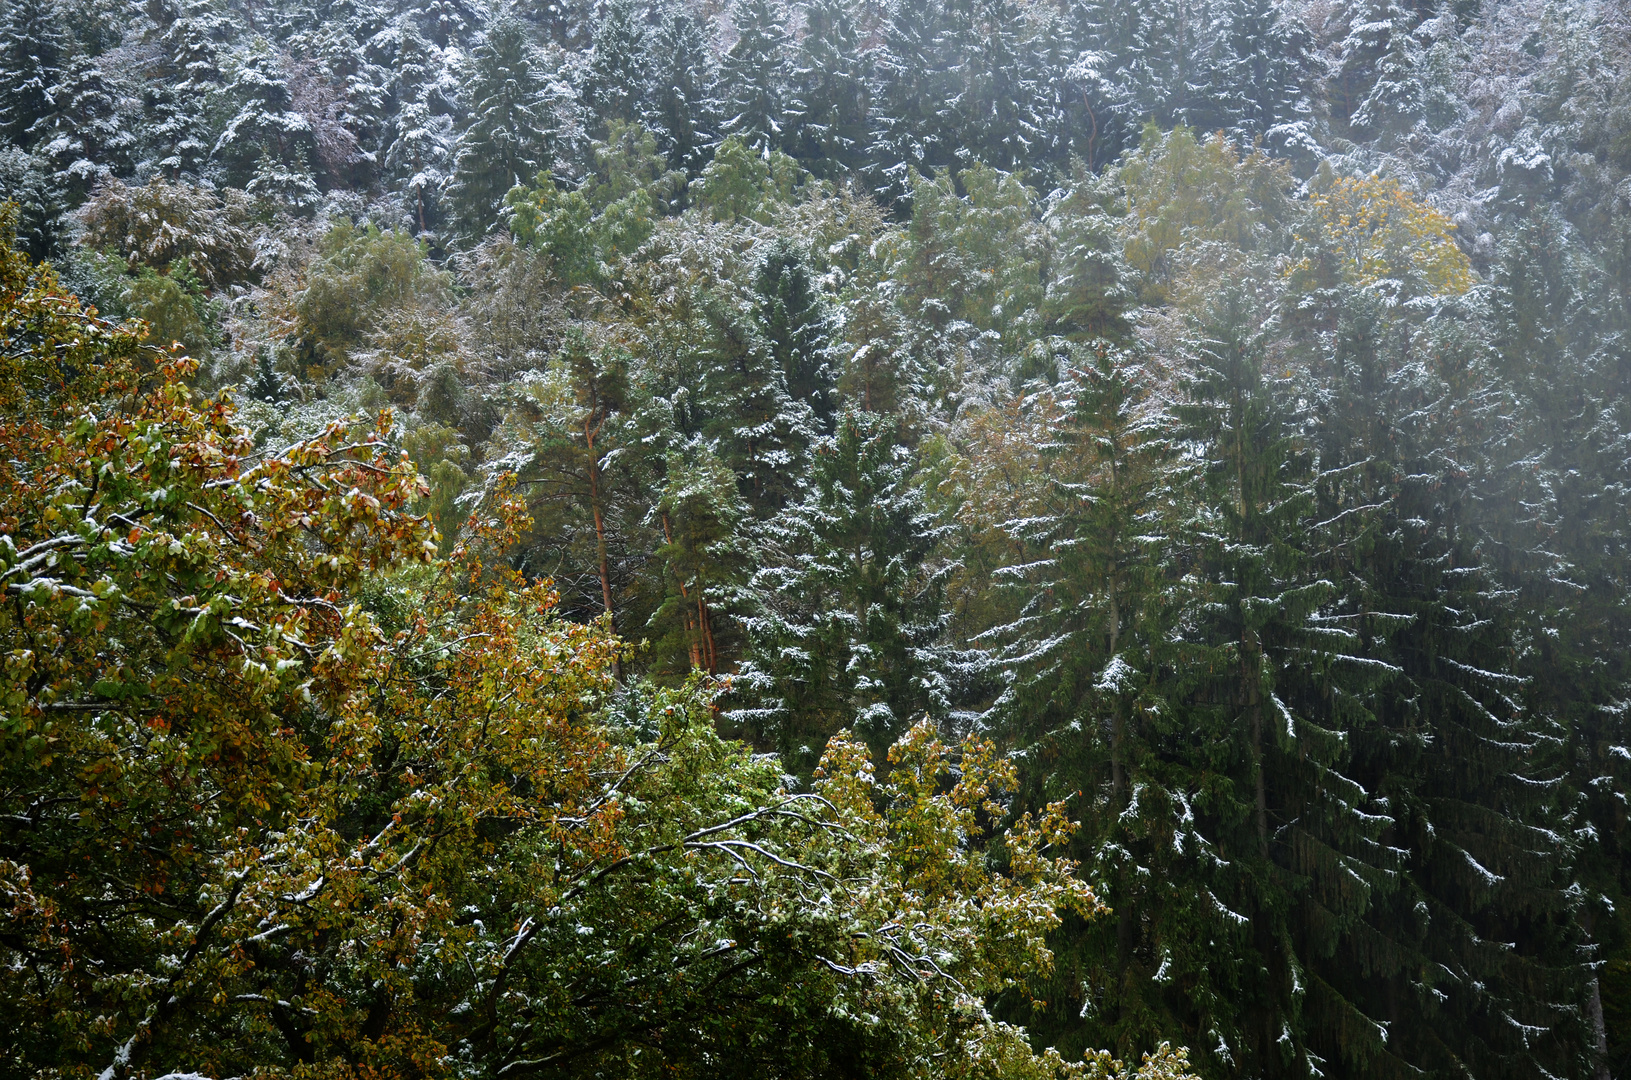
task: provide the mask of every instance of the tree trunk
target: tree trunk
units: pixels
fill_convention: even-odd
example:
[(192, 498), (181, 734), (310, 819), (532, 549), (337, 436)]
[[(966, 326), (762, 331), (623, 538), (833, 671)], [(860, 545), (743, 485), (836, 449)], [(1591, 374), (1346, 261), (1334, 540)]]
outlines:
[[(1587, 1014), (1592, 1042), (1592, 1080), (1612, 1080), (1608, 1065), (1608, 1048), (1605, 1018), (1602, 1003), (1599, 978), (1594, 967), (1591, 972), (1587, 990)], [(1593, 915), (1588, 905), (1583, 912), (1582, 925), (1588, 945), (1592, 941)]]
[[(692, 608), (690, 594), (683, 580), (678, 580), (678, 587), (685, 602), (681, 609), (683, 625), (686, 631), (689, 659), (693, 670), (703, 670), (705, 666), (702, 635), (696, 622), (697, 614)], [(673, 540), (669, 516), (665, 510), (661, 515), (662, 526), (667, 544), (672, 548)]]
[(584, 427), (588, 452), (588, 474), (592, 514), (597, 537), (597, 550), (600, 581), (605, 612), (610, 617), (614, 617), (613, 604), (609, 583), (609, 568), (608, 549), (600, 496), (600, 472), (594, 442), (599, 430), (598, 424), (591, 428), (587, 419)]

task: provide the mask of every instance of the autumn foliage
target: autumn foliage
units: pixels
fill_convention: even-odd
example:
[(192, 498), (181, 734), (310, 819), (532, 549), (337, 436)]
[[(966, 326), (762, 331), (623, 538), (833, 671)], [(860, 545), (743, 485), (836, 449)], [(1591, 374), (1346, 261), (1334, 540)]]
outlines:
[[(812, 791), (790, 791), (778, 765), (714, 734), (710, 682), (665, 691), (619, 686), (612, 673), (623, 646), (602, 627), (560, 620), (547, 584), (523, 581), (500, 558), (525, 522), (502, 486), (476, 513), (446, 556), (427, 520), (410, 512), (426, 485), (380, 423), (343, 423), (290, 447), (256, 447), (226, 397), (201, 398), (188, 388), (190, 361), (142, 344), (141, 328), (109, 325), (62, 291), (49, 271), (0, 248), (0, 458), (0, 651), (0, 995), (4, 1075), (153, 1076), (929, 1076), (1104, 1077), (1128, 1072), (1104, 1055), (1069, 1064), (988, 1015), (985, 1002), (1050, 964), (1047, 936), (1067, 908), (1092, 917), (1101, 905), (1053, 848), (1073, 830), (1062, 803), (996, 831), (1015, 772), (987, 743), (946, 744), (921, 724), (894, 749), (881, 778), (864, 743), (836, 737)], [(1162, 1051), (1138, 1076), (1177, 1076), (1185, 1059)]]

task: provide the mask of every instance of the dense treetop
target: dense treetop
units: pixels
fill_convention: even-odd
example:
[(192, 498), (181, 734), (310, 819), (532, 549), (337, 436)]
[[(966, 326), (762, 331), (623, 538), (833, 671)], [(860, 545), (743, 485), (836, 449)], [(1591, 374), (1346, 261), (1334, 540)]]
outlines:
[(1613, 1078), (1631, 1069), (1631, 135), (1631, 18), (1598, 0), (800, 0), (618, 0), (487, 7), (455, 0), (3, 0), (0, 37), (0, 439), (0, 1076), (441, 1076)]

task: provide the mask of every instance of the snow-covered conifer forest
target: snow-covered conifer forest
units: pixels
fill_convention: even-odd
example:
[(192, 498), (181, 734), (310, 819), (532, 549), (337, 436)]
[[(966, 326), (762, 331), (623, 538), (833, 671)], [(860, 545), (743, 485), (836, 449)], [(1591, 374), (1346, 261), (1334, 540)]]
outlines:
[(1614, 1080), (1631, 1072), (1631, 8), (1618, 0), (393, 0), (0, 0), (0, 652), (0, 1079), (1211, 1080)]

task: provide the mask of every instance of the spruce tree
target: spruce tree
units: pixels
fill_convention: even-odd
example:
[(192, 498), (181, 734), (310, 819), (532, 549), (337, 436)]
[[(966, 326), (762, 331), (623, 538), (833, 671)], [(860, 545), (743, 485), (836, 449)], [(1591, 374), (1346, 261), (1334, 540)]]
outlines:
[(441, 53), (419, 30), (413, 20), (405, 19), (398, 22), (394, 52), (396, 112), (393, 135), (384, 155), (385, 171), (403, 195), (408, 213), (420, 232), (426, 232), (440, 220), (439, 201), (450, 177), (454, 139), (447, 72)]
[(1015, 564), (999, 572), (999, 587), (1015, 595), (1018, 618), (987, 633), (1007, 682), (987, 721), (1012, 741), (1027, 767), (1023, 806), (1032, 807), (1080, 792), (1073, 810), (1085, 824), (1072, 849), (1117, 913), (1113, 919), (1068, 922), (1056, 936), (1059, 969), (1035, 989), (1043, 1007), (1015, 1007), (1038, 1037), (1073, 1055), (1088, 1046), (1108, 1045), (1127, 1057), (1187, 1029), (1232, 1032), (1239, 986), (1237, 955), (1244, 937), (1239, 917), (1224, 909), (1213, 891), (1228, 861), (1199, 810), (1207, 801), (1208, 746), (1185, 731), (1184, 692), (1192, 671), (1211, 655), (1183, 641), (1178, 626), (1199, 600), (1181, 574), (1180, 522), (1192, 510), (1193, 480), (1182, 462), (1175, 424), (1156, 395), (1153, 377), (1136, 356), (1101, 342), (1072, 348), (1057, 385), (1030, 400), (1052, 401), (1051, 437), (1040, 448), (1046, 476), (1038, 506), (1005, 527), (1016, 547)]
[(729, 717), (758, 743), (778, 749), (789, 766), (807, 776), (830, 735), (851, 724), (879, 754), (909, 726), (925, 716), (945, 719), (953, 698), (953, 659), (941, 641), (946, 622), (941, 584), (931, 558), (943, 532), (925, 510), (921, 491), (913, 485), (910, 454), (899, 442), (899, 421), (878, 415), (847, 412), (839, 418), (835, 434), (820, 441), (813, 458), (808, 493), (770, 523), (760, 544), (768, 562), (752, 583), (764, 611), (747, 620), (750, 653), (737, 680), (745, 700)]
[(596, 138), (603, 137), (610, 122), (632, 123), (647, 116), (650, 107), (653, 67), (649, 36), (645, 23), (645, 5), (638, 0), (611, 0), (595, 29), (594, 43), (582, 92), (584, 102), (591, 116)]
[(1353, 635), (1366, 662), (1398, 670), (1365, 694), (1360, 721), (1345, 727), (1352, 774), (1386, 810), (1382, 849), (1400, 854), (1398, 870), (1374, 888), (1369, 913), (1346, 930), (1318, 976), (1356, 1008), (1354, 1014), (1312, 1001), (1336, 1020), (1318, 1041), (1328, 1058), (1369, 1074), (1506, 1075), (1540, 1061), (1569, 1072), (1568, 1057), (1557, 1057), (1560, 1015), (1534, 999), (1567, 991), (1580, 971), (1553, 930), (1533, 934), (1567, 910), (1559, 888), (1565, 853), (1536, 846), (1557, 824), (1546, 719), (1520, 706), (1521, 680), (1510, 665), (1511, 612), (1480, 557), (1470, 473), (1480, 466), (1479, 429), (1494, 421), (1479, 385), (1484, 376), (1441, 330), (1420, 329), (1389, 315), (1374, 298), (1351, 292), (1321, 362), (1319, 516), (1329, 522), (1324, 571), (1346, 594), (1328, 623)]
[(786, 150), (816, 176), (840, 178), (859, 168), (864, 160), (869, 104), (869, 60), (863, 52), (854, 16), (845, 0), (813, 0), (804, 10), (804, 34), (798, 41), (788, 100), (789, 133)]
[(1319, 149), (1314, 140), (1315, 105), (1307, 91), (1315, 66), (1312, 37), (1293, 12), (1271, 0), (1231, 0), (1226, 9), (1230, 40), (1226, 64), (1216, 77), (1231, 105), (1228, 118), (1231, 137), (1245, 146), (1259, 141), (1288, 155), (1304, 155)]
[(943, 58), (941, 38), (946, 17), (940, 0), (899, 0), (890, 9), (872, 71), (869, 126), (864, 169), (869, 187), (888, 205), (905, 206), (916, 179), (953, 163), (956, 149), (950, 106), (956, 92)]
[(166, 0), (160, 9), (163, 21), (159, 39), (162, 61), (158, 68), (161, 77), (144, 91), (144, 108), (151, 118), (144, 138), (148, 158), (156, 168), (174, 177), (184, 173), (197, 173), (210, 158), (216, 137), (209, 127), (210, 98), (221, 90), (223, 49), (232, 27), (217, 0)]
[(718, 129), (715, 63), (701, 26), (684, 4), (668, 3), (659, 10), (657, 24), (651, 33), (652, 93), (651, 125), (670, 167), (695, 178), (708, 163), (707, 151)]
[(738, 37), (720, 64), (721, 135), (739, 137), (753, 150), (760, 153), (782, 148), (788, 137), (788, 100), (787, 69), (791, 41), (788, 29), (789, 12), (779, 0), (737, 0), (730, 10)]
[(700, 429), (718, 454), (738, 475), (743, 497), (759, 517), (768, 518), (793, 499), (808, 466), (811, 447), (817, 433), (813, 403), (795, 400), (789, 392), (788, 377), (772, 348), (752, 322), (727, 309), (717, 296), (705, 300), (707, 335), (697, 357), (700, 362), (699, 378), (693, 389), (699, 410)]
[(1399, 675), (1397, 666), (1360, 655), (1333, 582), (1319, 574), (1315, 561), (1329, 523), (1315, 519), (1314, 456), (1298, 430), (1298, 396), (1267, 367), (1268, 321), (1250, 280), (1221, 290), (1196, 323), (1184, 401), (1176, 408), (1186, 436), (1200, 443), (1205, 509), (1196, 521), (1197, 569), (1208, 595), (1198, 614), (1194, 641), (1208, 652), (1183, 706), (1191, 730), (1214, 742), (1210, 755), (1231, 782), (1210, 789), (1198, 808), (1217, 846), (1232, 862), (1212, 887), (1219, 899), (1250, 926), (1232, 957), (1240, 993), (1215, 1057), (1247, 1075), (1304, 1076), (1323, 1069), (1318, 1024), (1347, 1024), (1354, 1038), (1378, 1036), (1374, 1025), (1328, 978), (1322, 961), (1367, 912), (1376, 894), (1399, 868), (1379, 839), (1389, 820), (1384, 804), (1351, 777), (1345, 751), (1349, 731), (1369, 723), (1368, 698)]
[(1105, 205), (1107, 196), (1079, 158), (1074, 163), (1069, 186), (1058, 189), (1050, 199), (1044, 219), (1048, 247), (1046, 292), (1040, 307), (1049, 331), (1076, 340), (1104, 339), (1122, 343), (1132, 334), (1127, 315), (1136, 298), (1130, 283), (1131, 272), (1121, 254), (1113, 224)]
[[(1410, 84), (1398, 81), (1415, 20), (1409, 7), (1398, 0), (1348, 0), (1343, 11), (1346, 33), (1334, 47), (1333, 68), (1326, 90), (1334, 130), (1341, 134), (1364, 135), (1367, 123), (1388, 124), (1395, 119), (1386, 113), (1387, 99), (1409, 94)], [(1364, 109), (1380, 82), (1382, 92), (1373, 109)]]
[(951, 66), (952, 87), (948, 120), (957, 161), (961, 167), (979, 163), (1004, 171), (1042, 166), (1051, 152), (1050, 137), (1054, 129), (1047, 87), (1038, 80), (1047, 73), (1035, 54), (1012, 0), (974, 0), (966, 5), (948, 4), (949, 20), (940, 40)]
[(1229, 13), (1223, 2), (1193, 3), (1188, 0), (1160, 0), (1131, 6), (1110, 0), (1072, 0), (1069, 19), (1076, 47), (1093, 56), (1089, 68), (1095, 76), (1082, 87), (1097, 99), (1090, 118), (1100, 132), (1095, 160), (1106, 161), (1137, 142), (1140, 127), (1151, 118), (1161, 127), (1188, 125), (1207, 132), (1231, 126), (1241, 106), (1233, 97), (1240, 88), (1226, 78), (1235, 63)]
[(0, 19), (0, 137), (17, 146), (30, 149), (37, 140), (36, 125), (53, 110), (55, 92), (61, 84), (69, 59), (69, 41), (50, 0), (6, 0)]
[(213, 151), (227, 165), (228, 175), (250, 194), (291, 210), (310, 210), (319, 197), (311, 162), (314, 146), (312, 126), (306, 116), (294, 107), (282, 54), (263, 38), (257, 38), (239, 58), (223, 93), (237, 108), (217, 139)]
[[(1622, 483), (1626, 422), (1624, 359), (1608, 342), (1626, 322), (1609, 260), (1588, 260), (1562, 242), (1564, 226), (1548, 214), (1538, 214), (1504, 244), (1492, 277), (1491, 336), (1505, 422), (1489, 449), (1494, 476), (1479, 523), (1495, 575), (1521, 600), (1510, 613), (1516, 673), (1525, 681), (1507, 695), (1525, 708), (1518, 718), (1529, 752), (1511, 770), (1527, 798), (1506, 800), (1527, 824), (1548, 830), (1540, 835), (1517, 833), (1502, 851), (1514, 854), (1511, 869), (1495, 868), (1502, 879), (1497, 904), (1517, 948), (1514, 960), (1554, 979), (1531, 978), (1502, 1003), (1502, 1013), (1544, 1030), (1549, 1063), (1569, 1063), (1564, 1053), (1583, 1044), (1579, 1073), (1604, 1069), (1607, 1037), (1600, 970), (1578, 963), (1626, 940), (1610, 916), (1625, 888), (1625, 817), (1620, 809), (1631, 771), (1612, 747), (1626, 744), (1625, 600), (1626, 498)], [(1506, 1069), (1520, 1054), (1501, 1034), (1477, 1029), (1484, 1052)], [(1582, 842), (1565, 867), (1555, 838), (1567, 824)], [(1580, 1004), (1579, 1012), (1558, 1008), (1570, 998)]]
[(82, 202), (97, 183), (108, 176), (128, 172), (133, 141), (127, 118), (119, 115), (114, 91), (95, 61), (81, 56), (71, 61), (62, 83), (53, 91), (54, 108), (36, 124), (33, 132), (42, 153), (54, 167), (54, 180), (63, 202), (72, 207)]
[(44, 259), (55, 255), (66, 238), (63, 228), (65, 207), (59, 201), (49, 161), (18, 146), (0, 144), (0, 200), (17, 204), (18, 213), (15, 219), (16, 247), (33, 258)]
[(833, 329), (831, 313), (805, 257), (794, 245), (784, 240), (777, 242), (761, 260), (755, 283), (759, 323), (776, 364), (781, 367), (790, 399), (809, 408), (825, 434), (831, 434), (835, 402), (836, 379), (829, 360), (829, 340)]
[(496, 223), (505, 195), (549, 164), (554, 118), (547, 114), (543, 78), (523, 24), (511, 16), (501, 16), (492, 23), (472, 55), (466, 93), (470, 118), (455, 145), (449, 195), (460, 233), (473, 239), (487, 233)]

